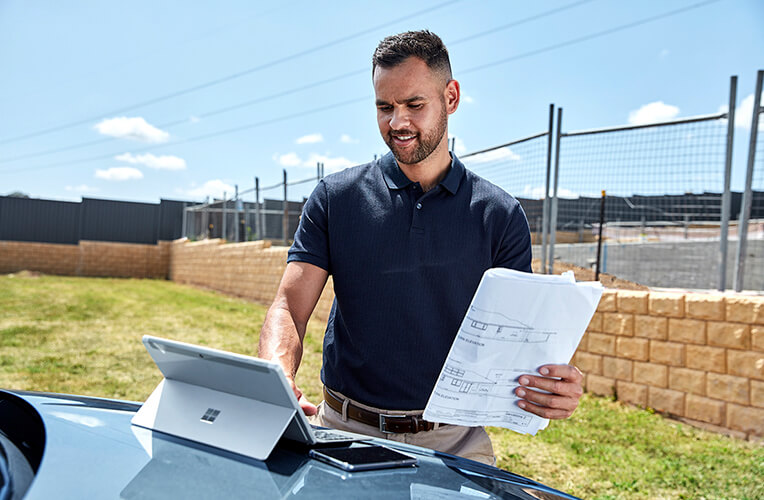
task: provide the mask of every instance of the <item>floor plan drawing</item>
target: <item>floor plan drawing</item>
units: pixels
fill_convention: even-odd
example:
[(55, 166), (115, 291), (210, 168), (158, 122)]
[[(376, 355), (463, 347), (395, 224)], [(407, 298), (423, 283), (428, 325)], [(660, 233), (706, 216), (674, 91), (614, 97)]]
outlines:
[(475, 371), (465, 369), (455, 364), (446, 363), (439, 379), (442, 384), (442, 389), (446, 391), (467, 394), (472, 394), (515, 399), (514, 390), (518, 385), (517, 378), (527, 371), (511, 369), (490, 369), (485, 377)]
[(522, 375), (539, 374), (538, 370), (544, 365), (569, 363), (603, 293), (600, 282), (576, 283), (572, 273), (564, 276), (537, 275), (499, 268), (486, 271), (457, 330), (450, 350), (442, 366), (423, 414), (424, 418), (430, 421), (467, 426), (484, 425), (502, 426), (524, 434), (534, 434), (547, 426), (548, 420), (519, 408), (519, 398), (516, 393)]
[(513, 425), (519, 427), (527, 427), (531, 422), (533, 416), (518, 408), (516, 411), (503, 409), (501, 410), (485, 410), (463, 409), (451, 408), (438, 405), (433, 405), (433, 414), (441, 418), (449, 418), (461, 420), (477, 420), (489, 425), (500, 423)]
[(463, 323), (461, 330), (465, 334), (485, 339), (513, 342), (538, 343), (548, 342), (550, 337), (556, 333), (552, 331), (540, 331), (517, 320), (508, 317), (501, 313), (483, 310), (472, 305)]

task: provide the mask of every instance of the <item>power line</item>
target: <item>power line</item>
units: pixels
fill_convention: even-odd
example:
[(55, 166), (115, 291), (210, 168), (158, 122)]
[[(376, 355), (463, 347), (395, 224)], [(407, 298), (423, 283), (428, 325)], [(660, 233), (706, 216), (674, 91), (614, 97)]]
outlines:
[(417, 11), (413, 13), (363, 30), (305, 50), (264, 63), (253, 67), (193, 86), (157, 97), (129, 105), (83, 119), (14, 137), (0, 140), (0, 144), (5, 144), (62, 130), (94, 121), (105, 116), (115, 115), (181, 96), (234, 80), (283, 63), (348, 41), (400, 22), (432, 12), (458, 2), (462, 0), (449, 0), (438, 5)]
[[(720, 0), (707, 0), (692, 5), (601, 31), (537, 49), (466, 69), (460, 73), (464, 74), (477, 71), (509, 62), (547, 52), (618, 32), (665, 18), (719, 1)], [(235, 127), (194, 137), (181, 141), (144, 147), (132, 152), (139, 152), (183, 144), (218, 136), (281, 121), (309, 114), (340, 106), (344, 106), (370, 98), (366, 97), (353, 99), (337, 104), (322, 107), (307, 111), (252, 124)], [(28, 168), (0, 171), (4, 173), (13, 173), (23, 171), (46, 169), (52, 167), (111, 158), (115, 155), (110, 154)], [(336, 79), (357, 73), (356, 71), (332, 79)], [(103, 139), (95, 142), (103, 142), (111, 139)], [(211, 113), (223, 112), (220, 109)], [(466, 38), (471, 39), (476, 38), (472, 36)], [(298, 89), (292, 89), (288, 94)]]
[(720, 0), (707, 0), (678, 9), (661, 14), (653, 16), (605, 30), (586, 35), (563, 42), (551, 45), (531, 51), (470, 68), (461, 73), (467, 73), (506, 63), (572, 45), (632, 28), (672, 16), (707, 5), (718, 2)]
[[(368, 101), (372, 98), (369, 94), (365, 96), (347, 100), (292, 114), (252, 123), (234, 127), (220, 131), (203, 134), (183, 140), (164, 144), (149, 146), (138, 149), (133, 149), (132, 152), (138, 153), (156, 149), (184, 144), (203, 140), (223, 135), (272, 124), (307, 115), (338, 108), (364, 101)], [(46, 169), (61, 166), (112, 158), (114, 157), (114, 152), (109, 154), (101, 155), (80, 159), (60, 162), (28, 168), (1, 171), (4, 173), (26, 172)]]
[[(204, 113), (194, 115), (201, 118), (205, 118), (244, 108), (249, 106), (313, 88), (367, 72), (368, 68), (364, 67), (350, 72), (275, 94), (246, 101)], [(447, 43), (450, 47), (536, 20), (594, 1), (595, 0), (580, 0), (557, 8), (548, 10), (510, 23), (464, 37)], [(5, 159), (1, 163), (6, 163), (64, 152), (113, 141), (116, 138), (104, 138), (72, 145), (36, 152)], [(183, 118), (157, 125), (158, 128), (167, 128), (188, 122), (187, 118)]]
[[(221, 108), (216, 109), (208, 112), (194, 115), (200, 118), (205, 118), (244, 108), (255, 104), (268, 101), (313, 88), (330, 83), (366, 72), (366, 68), (358, 70), (340, 75), (339, 75), (267, 96), (257, 98)], [(15, 161), (53, 154), (105, 143), (116, 140), (116, 138), (110, 137), (95, 140), (33, 153), (26, 154), (2, 160), (0, 163), (10, 163)], [(185, 118), (162, 123), (156, 126), (161, 129), (168, 128), (188, 122), (188, 118)]]

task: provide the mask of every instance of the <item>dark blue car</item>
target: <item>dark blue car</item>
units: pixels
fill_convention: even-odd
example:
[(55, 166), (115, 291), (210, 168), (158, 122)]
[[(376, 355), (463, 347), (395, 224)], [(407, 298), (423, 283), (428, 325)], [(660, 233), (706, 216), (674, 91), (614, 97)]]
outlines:
[(141, 405), (137, 403), (88, 397), (16, 391), (0, 391), (0, 499), (167, 498), (199, 499), (236, 498), (297, 498), (336, 499), (342, 498), (481, 499), (570, 499), (574, 497), (512, 473), (465, 459), (409, 445), (379, 440), (375, 441), (417, 457), (419, 466), (350, 473), (310, 458), (307, 447), (283, 440), (264, 462), (131, 425), (130, 420)]

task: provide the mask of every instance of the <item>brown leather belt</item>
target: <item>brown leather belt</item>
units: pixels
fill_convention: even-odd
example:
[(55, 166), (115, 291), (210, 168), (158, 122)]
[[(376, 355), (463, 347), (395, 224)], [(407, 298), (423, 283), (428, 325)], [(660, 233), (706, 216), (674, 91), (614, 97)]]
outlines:
[[(364, 409), (348, 401), (346, 413), (347, 417), (358, 422), (378, 428), (382, 433), (416, 433), (422, 431), (429, 431), (435, 429), (435, 424), (421, 418), (421, 415), (396, 415), (384, 414)], [(343, 413), (343, 408), (345, 401), (324, 387), (323, 393), (326, 404), (331, 408), (341, 414)], [(439, 428), (448, 425), (440, 423)]]

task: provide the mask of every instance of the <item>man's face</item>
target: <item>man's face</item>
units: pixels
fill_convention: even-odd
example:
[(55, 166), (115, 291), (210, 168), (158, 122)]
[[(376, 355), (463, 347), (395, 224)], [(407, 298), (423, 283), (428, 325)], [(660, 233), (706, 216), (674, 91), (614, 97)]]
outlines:
[[(426, 159), (439, 147), (446, 148), (447, 115), (455, 110), (458, 103), (458, 84), (453, 81), (448, 84), (444, 77), (428, 68), (425, 62), (415, 57), (410, 57), (402, 63), (392, 68), (376, 68), (373, 75), (373, 81), (376, 97), (377, 114), (378, 124), (382, 137), (400, 164), (415, 165)], [(455, 97), (453, 91), (452, 86), (456, 86)]]

